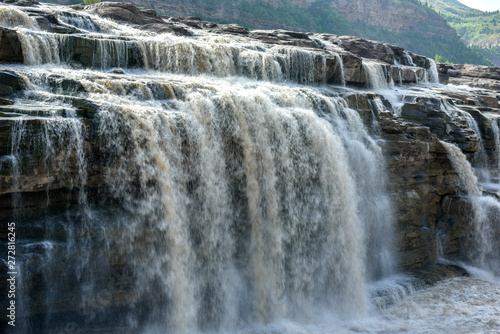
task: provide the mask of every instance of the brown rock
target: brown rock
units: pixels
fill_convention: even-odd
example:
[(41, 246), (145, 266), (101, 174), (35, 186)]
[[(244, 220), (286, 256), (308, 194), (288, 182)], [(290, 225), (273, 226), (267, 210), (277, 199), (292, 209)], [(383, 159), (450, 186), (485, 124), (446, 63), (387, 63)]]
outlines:
[(8, 4), (12, 4), (18, 6), (23, 6), (28, 7), (37, 6), (41, 4), (38, 1), (34, 0), (3, 0), (3, 3)]
[(24, 61), (21, 44), (16, 32), (10, 29), (0, 27), (0, 63), (23, 63)]
[(154, 23), (164, 23), (163, 19), (157, 15), (157, 13), (151, 10), (142, 10), (137, 7), (133, 5), (128, 3), (110, 2), (104, 2), (93, 5), (90, 10), (103, 17), (135, 24), (142, 25)]
[(367, 80), (365, 71), (362, 62), (362, 58), (352, 53), (348, 52), (341, 52), (340, 55), (342, 59), (344, 67), (344, 75), (346, 83), (354, 85), (363, 86), (366, 84)]
[(0, 106), (11, 105), (13, 105), (15, 103), (14, 100), (13, 100), (6, 98), (0, 98)]
[(390, 64), (394, 64), (395, 58), (395, 54), (392, 48), (387, 44), (368, 40), (356, 37), (348, 36), (340, 36), (333, 40), (335, 43), (346, 50), (351, 52), (361, 57), (379, 60)]
[(317, 43), (310, 39), (307, 34), (291, 32), (292, 31), (278, 30), (255, 30), (248, 33), (249, 37), (259, 40), (263, 42), (273, 44), (293, 46), (297, 46), (317, 49), (321, 47)]

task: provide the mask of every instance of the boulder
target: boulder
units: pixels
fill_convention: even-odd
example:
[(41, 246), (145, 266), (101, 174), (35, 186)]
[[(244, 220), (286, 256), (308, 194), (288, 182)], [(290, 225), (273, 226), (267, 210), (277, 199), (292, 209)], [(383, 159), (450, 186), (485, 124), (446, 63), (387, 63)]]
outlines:
[(248, 33), (249, 38), (250, 37), (266, 43), (273, 44), (304, 47), (318, 49), (322, 48), (315, 42), (306, 34), (302, 34), (290, 31), (282, 30), (253, 30)]
[(218, 33), (228, 34), (241, 35), (248, 35), (250, 30), (246, 28), (237, 24), (219, 24), (215, 30), (214, 31)]
[(73, 27), (66, 25), (62, 25), (55, 16), (51, 14), (52, 15), (36, 16), (35, 18), (39, 27), (44, 30), (50, 32), (62, 34), (70, 34), (77, 33), (80, 31)]
[(13, 90), (12, 87), (5, 85), (1, 83), (0, 84), (0, 96), (8, 96), (13, 94)]
[(367, 81), (366, 74), (362, 62), (362, 58), (350, 52), (341, 52), (340, 56), (342, 59), (344, 67), (344, 75), (346, 83), (349, 84), (359, 86), (365, 86)]
[(4, 98), (0, 97), (0, 106), (12, 105), (16, 102), (15, 101), (7, 98)]
[(3, 3), (8, 4), (10, 4), (18, 6), (31, 7), (40, 5), (40, 3), (38, 1), (34, 0), (3, 0)]
[(4, 70), (0, 70), (0, 96), (7, 96), (12, 94), (17, 91), (22, 89), (24, 84), (20, 76), (13, 72)]
[(11, 29), (0, 27), (0, 63), (23, 63), (24, 60), (21, 43), (18, 37), (17, 32)]
[(376, 59), (390, 64), (394, 64), (395, 60), (395, 54), (393, 49), (387, 44), (368, 40), (361, 38), (350, 36), (342, 36), (331, 38), (333, 42), (346, 50), (351, 52), (361, 57), (372, 59)]
[(425, 69), (420, 67), (406, 66), (391, 66), (391, 70), (392, 78), (395, 83), (412, 83), (421, 82), (424, 80), (426, 73)]
[(143, 10), (133, 5), (128, 3), (110, 2), (102, 2), (97, 4), (93, 5), (88, 9), (103, 17), (134, 24), (141, 25), (149, 24), (154, 23), (158, 23), (162, 24), (166, 22), (154, 11), (149, 9)]

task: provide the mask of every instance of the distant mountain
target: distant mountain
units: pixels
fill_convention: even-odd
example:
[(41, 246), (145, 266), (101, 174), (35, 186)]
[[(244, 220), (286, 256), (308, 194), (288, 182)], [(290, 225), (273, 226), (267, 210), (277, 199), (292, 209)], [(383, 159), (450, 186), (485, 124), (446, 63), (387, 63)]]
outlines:
[(447, 21), (457, 32), (465, 43), (473, 47), (478, 52), (482, 54), (498, 66), (500, 66), (500, 11), (490, 12), (486, 12), (470, 8), (455, 0), (428, 0), (428, 2), (440, 15), (444, 17)]
[[(492, 65), (485, 57), (477, 53), (462, 42), (454, 29), (450, 27), (443, 18), (422, 1), (416, 0), (140, 0), (131, 0), (136, 5), (149, 7), (166, 16), (198, 16), (205, 20), (227, 23), (237, 23), (249, 28), (266, 29), (282, 29), (330, 33), (341, 35), (352, 35), (394, 44), (414, 52), (433, 58), (438, 55), (451, 62)], [(67, 3), (82, 2), (69, 0), (54, 0), (50, 2)]]

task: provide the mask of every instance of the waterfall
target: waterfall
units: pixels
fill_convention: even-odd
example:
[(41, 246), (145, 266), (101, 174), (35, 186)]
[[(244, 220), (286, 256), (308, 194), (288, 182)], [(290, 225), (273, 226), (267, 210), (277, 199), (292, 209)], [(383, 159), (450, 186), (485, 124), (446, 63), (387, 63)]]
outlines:
[(388, 79), (387, 68), (382, 64), (364, 59), (363, 62), (363, 67), (365, 71), (367, 79), (368, 86), (373, 89), (378, 90), (384, 90), (394, 86), (392, 79), (388, 84)]
[(338, 71), (340, 78), (340, 82), (342, 86), (346, 86), (346, 83), (344, 70), (344, 66), (342, 58), (340, 55), (336, 55), (336, 56)]
[(413, 66), (414, 67), (416, 66), (414, 62), (413, 63), (413, 58), (406, 52), (403, 53), (403, 54), (406, 59), (409, 66)]
[[(474, 145), (479, 128), (473, 118), (431, 92), (436, 85), (410, 86), (414, 80), (438, 82), (435, 62), (427, 71), (414, 65), (412, 56), (405, 54), (407, 66), (399, 68), (355, 56), (316, 34), (307, 35), (318, 45), (299, 47), (285, 37), (275, 44), (220, 30), (187, 28), (190, 36), (154, 32), (112, 22), (81, 10), (55, 8), (64, 34), (45, 31), (35, 24), (31, 10), (4, 9), (1, 5), (0, 24), (16, 29), (25, 63), (1, 66), (24, 81), (21, 89), (1, 100), (3, 151), (0, 162), (3, 199), (12, 198), (12, 215), (19, 224), (19, 304), (26, 313), (18, 317), (20, 332), (68, 332), (76, 323), (80, 332), (117, 331), (128, 333), (186, 333), (335, 332), (338, 325), (349, 332), (370, 331), (374, 313), (381, 314), (424, 287), (423, 279), (397, 272), (408, 265), (395, 254), (396, 246), (403, 254), (415, 246), (420, 254), (411, 254), (410, 265), (421, 265), (433, 259), (426, 241), (437, 228), (441, 200), (459, 200), (470, 205), (470, 241), (465, 248), (467, 263), (495, 273), (498, 264), (495, 223), (500, 217), (500, 205), (494, 195), (481, 187), (470, 163), (458, 147), (442, 142), (455, 173), (438, 169), (448, 165), (437, 137), (455, 140), (465, 133)], [(401, 170), (414, 167), (405, 177), (405, 189), (395, 187), (386, 170)], [(500, 136), (496, 120), (491, 126), (493, 140), (500, 148)], [(356, 92), (354, 86), (365, 83), (373, 91)], [(407, 238), (417, 245), (400, 245), (400, 238)], [(434, 201), (432, 214), (427, 213), (427, 200)], [(400, 199), (413, 203), (395, 208)], [(401, 87), (393, 90), (397, 72)], [(406, 327), (397, 325), (387, 332), (396, 332)], [(403, 232), (395, 236), (395, 221)], [(39, 12), (51, 12), (42, 4)]]
[[(357, 112), (347, 107), (346, 101), (331, 92), (304, 86), (298, 87), (238, 79), (221, 79), (154, 74), (118, 75), (47, 67), (21, 70), (32, 90), (25, 92), (25, 104), (35, 105), (37, 119), (45, 136), (27, 146), (28, 124), (21, 120), (13, 137), (13, 155), (26, 160), (33, 154), (42, 154), (44, 163), (40, 170), (50, 178), (59, 173), (70, 180), (80, 209), (69, 208), (66, 214), (46, 220), (45, 241), (26, 248), (26, 254), (41, 257), (43, 267), (37, 269), (46, 285), (61, 273), (42, 269), (57, 267), (56, 262), (63, 263), (66, 273), (59, 278), (61, 288), (46, 295), (48, 314), (60, 312), (55, 302), (65, 293), (78, 294), (84, 318), (95, 317), (96, 321), (105, 321), (113, 316), (105, 310), (96, 315), (94, 310), (113, 304), (117, 293), (112, 281), (117, 279), (135, 291), (122, 315), (132, 328), (145, 328), (152, 331), (195, 332), (199, 330), (232, 331), (249, 323), (263, 323), (282, 318), (306, 319), (324, 308), (346, 316), (365, 315), (368, 302), (366, 282), (394, 273), (396, 260), (392, 252), (392, 205), (387, 193), (381, 148), (368, 134)], [(92, 174), (98, 170), (105, 175), (103, 190), (112, 206), (108, 211), (90, 200), (84, 185), (91, 186)], [(93, 121), (85, 124), (80, 117), (82, 99), (91, 101)], [(70, 264), (78, 254), (86, 254), (87, 261)], [(74, 86), (74, 98), (62, 95)], [(88, 144), (99, 148), (97, 153), (89, 153)], [(97, 262), (90, 261), (98, 249), (101, 253)], [(46, 320), (49, 325), (57, 320), (49, 315)], [(116, 273), (115, 265), (123, 267), (123, 273)], [(73, 278), (79, 282), (76, 288), (70, 283)], [(107, 296), (104, 301), (95, 296)]]
[(12, 28), (20, 27), (30, 29), (37, 29), (38, 27), (36, 21), (32, 21), (28, 15), (21, 11), (17, 9), (10, 7), (0, 7), (0, 26)]
[(466, 195), (473, 197), (479, 197), (482, 193), (478, 186), (478, 179), (470, 163), (460, 149), (455, 145), (444, 142), (442, 144), (446, 150), (449, 158), (454, 169), (458, 175), (458, 185), (461, 190), (465, 192)]
[(54, 34), (43, 32), (37, 32), (19, 29), (17, 31), (22, 46), (25, 65), (36, 65), (48, 63), (56, 64), (60, 64), (59, 51), (59, 42), (57, 38)]
[(495, 145), (494, 157), (494, 161), (493, 165), (491, 169), (493, 171), (493, 175), (499, 178), (500, 174), (500, 129), (498, 125), (498, 118), (494, 117), (494, 118), (490, 119), (491, 123), (491, 128), (493, 133), (493, 137)]
[(498, 246), (496, 246), (496, 235), (494, 225), (500, 218), (500, 202), (495, 198), (491, 196), (483, 196), (482, 192), (478, 186), (478, 180), (471, 165), (465, 156), (457, 146), (443, 142), (442, 143), (446, 150), (452, 165), (458, 176), (457, 182), (460, 189), (467, 195), (471, 205), (470, 219), (472, 224), (471, 228), (473, 228), (472, 239), (468, 247), (468, 253), (469, 259), (474, 265), (498, 275), (498, 271), (500, 260), (498, 257)]
[[(233, 46), (230, 41), (223, 43), (212, 41), (190, 40), (180, 40), (170, 35), (161, 35), (154, 37), (133, 38), (107, 34), (94, 33), (87, 36), (74, 36), (21, 29), (16, 30), (22, 44), (25, 65), (33, 65), (50, 63), (56, 64), (69, 62), (76, 58), (83, 66), (101, 69), (106, 69), (111, 67), (134, 68), (191, 75), (206, 74), (222, 77), (239, 75), (258, 80), (278, 82), (289, 81), (301, 84), (326, 84), (327, 65), (325, 56), (318, 52), (306, 51), (293, 47), (275, 46), (271, 47), (261, 44)], [(336, 60), (335, 77), (339, 83), (345, 83), (341, 56), (333, 55)], [(83, 20), (77, 26), (92, 29), (92, 21)]]
[(95, 21), (89, 16), (65, 11), (58, 12), (58, 19), (63, 22), (71, 26), (73, 26), (81, 30), (92, 32), (100, 32), (102, 29), (99, 24)]
[(437, 68), (437, 66), (434, 60), (429, 58), (430, 66), (431, 67), (427, 70), (425, 71), (427, 72), (426, 74), (430, 83), (439, 83), (439, 74)]

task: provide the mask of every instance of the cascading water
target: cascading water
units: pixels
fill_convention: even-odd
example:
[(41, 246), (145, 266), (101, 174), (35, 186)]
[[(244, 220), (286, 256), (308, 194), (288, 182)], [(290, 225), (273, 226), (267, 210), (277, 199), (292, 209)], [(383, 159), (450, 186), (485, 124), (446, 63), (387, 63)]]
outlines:
[[(494, 117), (491, 121), (491, 126), (494, 138), (495, 146), (496, 148), (500, 148), (500, 129), (498, 125), (498, 118)], [(500, 177), (500, 150), (495, 150), (494, 164), (492, 169), (496, 171), (495, 175), (496, 177)]]
[(405, 58), (407, 61), (408, 65), (412, 66), (416, 66), (413, 60), (413, 59), (408, 53), (404, 52), (403, 54)]
[(435, 61), (433, 59), (429, 59), (430, 65), (430, 67), (426, 74), (430, 83), (439, 83), (439, 75)]
[[(406, 276), (397, 274), (398, 260), (394, 253), (394, 202), (387, 189), (386, 164), (379, 136), (385, 124), (376, 120), (390, 109), (397, 120), (406, 101), (405, 93), (394, 90), (392, 66), (363, 59), (366, 86), (385, 95), (384, 99), (372, 92), (367, 111), (373, 116), (370, 135), (358, 110), (350, 109), (345, 76), (342, 49), (328, 41), (316, 40), (323, 50), (269, 44), (242, 37), (192, 30), (193, 36), (183, 37), (135, 29), (93, 15), (55, 7), (60, 21), (78, 33), (61, 34), (43, 31), (25, 12), (1, 5), (0, 25), (14, 28), (22, 46), (24, 64), (5, 67), (23, 79), (24, 90), (16, 95), (15, 104), (0, 107), (10, 129), (8, 155), (1, 157), (0, 168), (12, 171), (10, 178), (4, 178), (4, 196), (13, 194), (13, 219), (19, 223), (18, 301), (25, 313), (19, 315), (18, 330), (27, 333), (34, 331), (136, 333), (259, 333), (263, 332), (304, 333), (398, 331), (402, 328), (375, 315), (374, 308), (380, 307), (386, 320), (398, 315), (390, 306), (415, 293), (419, 286)], [(482, 197), (470, 165), (457, 147), (444, 144), (459, 175), (460, 187), (473, 203), (472, 217), (477, 227), (469, 261), (491, 271), (497, 250), (488, 232), (500, 211), (493, 196)], [(416, 67), (408, 54), (413, 78), (398, 70), (400, 85), (426, 79), (437, 83), (437, 70), (434, 61), (428, 70)], [(36, 196), (44, 198), (42, 208), (28, 209)]]
[(499, 221), (500, 207), (500, 203), (496, 198), (489, 196), (483, 196), (482, 192), (478, 186), (478, 180), (470, 163), (460, 149), (454, 145), (443, 142), (442, 143), (446, 150), (454, 169), (458, 175), (458, 185), (468, 198), (472, 207), (470, 220), (472, 224), (471, 228), (474, 229), (471, 242), (468, 251), (469, 260), (477, 267), (488, 270), (498, 275), (499, 262), (498, 255), (498, 250), (495, 244), (496, 236), (494, 224)]
[[(16, 122), (11, 136), (13, 159), (19, 166), (41, 154), (43, 163), (36, 172), (47, 175), (47, 218), (33, 222), (30, 228), (42, 232), (43, 237), (23, 245), (23, 277), (41, 276), (40, 284), (45, 287), (44, 306), (47, 316), (23, 322), (20, 327), (27, 331), (60, 326), (61, 299), (68, 295), (79, 296), (67, 309), (90, 326), (108, 326), (111, 319), (135, 331), (189, 333), (200, 331), (230, 331), (283, 318), (305, 321), (325, 310), (347, 317), (366, 314), (369, 300), (365, 282), (395, 272), (395, 262), (392, 252), (392, 209), (383, 175), (384, 163), (379, 146), (368, 134), (358, 113), (334, 92), (303, 86), (257, 82), (239, 78), (191, 77), (136, 70), (125, 75), (47, 66), (36, 70), (30, 66), (16, 68), (28, 87), (15, 107), (24, 114)], [(205, 73), (225, 77), (238, 75), (259, 80), (308, 84), (325, 82), (325, 56), (291, 47), (232, 46), (204, 41), (180, 42), (169, 36), (121, 39), (109, 33), (82, 40), (93, 45), (94, 54), (87, 64), (96, 68), (127, 67), (133, 61), (147, 69), (192, 75)], [(18, 28), (26, 65), (65, 63), (70, 57), (66, 50), (73, 37)], [(52, 213), (51, 203), (60, 178), (70, 180), (67, 195), (69, 207)], [(106, 25), (64, 14), (66, 24), (93, 31)], [(12, 191), (23, 191), (23, 184), (13, 180)], [(27, 291), (22, 305), (33, 310)], [(30, 283), (23, 281), (23, 289), (30, 292)], [(106, 196), (104, 205), (93, 197)], [(19, 180), (29, 171), (19, 170)], [(57, 291), (48, 287), (57, 280)], [(342, 69), (341, 58), (336, 56), (337, 65)], [(127, 300), (126, 307), (119, 303), (120, 298)], [(101, 181), (93, 183), (99, 173)]]
[(0, 10), (0, 26), (13, 28), (20, 27), (35, 29), (35, 25), (28, 15), (21, 11), (14, 8), (6, 7), (2, 7)]
[[(379, 277), (393, 271), (388, 238), (391, 228), (390, 203), (384, 192), (384, 182), (381, 178), (380, 148), (367, 134), (357, 113), (336, 97), (327, 97), (312, 89), (275, 86), (236, 81), (229, 85), (220, 80), (216, 90), (210, 81), (200, 78), (195, 82), (177, 77), (178, 85), (157, 77), (144, 77), (136, 82), (102, 74), (73, 73), (73, 79), (81, 82), (98, 109), (99, 141), (106, 169), (113, 170), (106, 178), (110, 194), (125, 206), (125, 211), (103, 226), (98, 214), (77, 215), (80, 224), (95, 232), (102, 245), (88, 236), (75, 237), (74, 222), (61, 222), (71, 243), (82, 242), (78, 247), (92, 254), (91, 247), (118, 249), (123, 257), (138, 259), (127, 265), (135, 277), (137, 303), (156, 295), (163, 297), (153, 299), (148, 326), (188, 332), (201, 328), (234, 328), (243, 319), (261, 322), (287, 316), (297, 317), (310, 308), (332, 307), (345, 314), (362, 314), (367, 302), (364, 290), (366, 256), (370, 259), (369, 276)], [(51, 161), (58, 150), (78, 157), (78, 163), (65, 159), (69, 165), (78, 165), (77, 184), (85, 182), (87, 172), (81, 147), (84, 140), (78, 126), (69, 126), (73, 131), (64, 135), (62, 124), (79, 122), (69, 115), (61, 119), (48, 116), (41, 124), (57, 128), (61, 141), (45, 140), (47, 147), (35, 145), (24, 150), (46, 152), (46, 161)], [(25, 74), (38, 91), (44, 88), (51, 71)], [(174, 92), (183, 99), (168, 100), (168, 108), (147, 85), (153, 82), (159, 83), (165, 97)], [(30, 94), (31, 102), (48, 99), (63, 110), (67, 106), (54, 95), (35, 92)], [(99, 271), (91, 262), (81, 264), (74, 274)], [(82, 278), (82, 284), (95, 293), (101, 289), (90, 278)], [(50, 268), (61, 254), (55, 249), (44, 260)], [(57, 148), (66, 136), (75, 137), (75, 144), (67, 145), (68, 151)], [(126, 83), (142, 87), (136, 94), (123, 95)], [(82, 304), (86, 306), (86, 298), (82, 291)], [(371, 226), (361, 224), (370, 218)], [(24, 142), (20, 134), (16, 142)]]
[[(384, 65), (373, 61), (364, 61), (363, 64), (364, 69), (367, 76), (367, 81), (370, 88), (377, 90), (382, 90), (390, 88), (394, 86), (392, 78), (388, 78), (387, 69)], [(390, 80), (390, 82), (387, 81)]]

